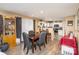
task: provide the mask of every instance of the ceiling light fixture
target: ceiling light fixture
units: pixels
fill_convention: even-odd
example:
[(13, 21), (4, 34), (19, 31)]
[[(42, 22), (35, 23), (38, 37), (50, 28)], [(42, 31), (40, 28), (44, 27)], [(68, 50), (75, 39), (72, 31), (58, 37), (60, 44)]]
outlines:
[(42, 14), (45, 12), (42, 10), (39, 12)]
[(34, 17), (33, 13), (31, 16)]

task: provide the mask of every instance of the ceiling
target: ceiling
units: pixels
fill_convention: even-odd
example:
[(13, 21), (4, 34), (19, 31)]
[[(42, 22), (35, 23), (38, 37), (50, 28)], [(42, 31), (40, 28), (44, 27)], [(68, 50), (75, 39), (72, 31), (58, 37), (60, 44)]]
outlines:
[(75, 15), (77, 11), (77, 10), (79, 7), (79, 3), (0, 3), (0, 10), (10, 11), (11, 12), (18, 13), (22, 15), (27, 16), (38, 17), (45, 20), (56, 20), (59, 19), (57, 20), (62, 19), (67, 16)]

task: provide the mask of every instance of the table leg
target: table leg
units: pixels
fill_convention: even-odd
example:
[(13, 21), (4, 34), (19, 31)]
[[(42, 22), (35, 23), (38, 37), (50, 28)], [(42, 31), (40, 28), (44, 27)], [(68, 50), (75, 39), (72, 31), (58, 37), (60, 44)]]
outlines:
[(32, 38), (32, 53), (34, 53), (34, 40)]

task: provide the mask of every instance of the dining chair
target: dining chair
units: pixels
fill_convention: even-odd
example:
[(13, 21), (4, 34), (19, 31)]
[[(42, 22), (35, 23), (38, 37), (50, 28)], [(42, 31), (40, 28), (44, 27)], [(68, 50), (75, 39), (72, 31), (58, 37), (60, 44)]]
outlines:
[(48, 33), (45, 31), (44, 30), (45, 34), (45, 43), (47, 44), (48, 43), (47, 36)]
[(45, 42), (46, 32), (41, 32), (39, 38), (39, 40), (37, 42), (37, 47), (38, 45), (40, 50), (41, 50), (41, 46), (44, 45), (45, 48)]
[(45, 43), (47, 44), (48, 43), (47, 36), (48, 32), (47, 31), (43, 31), (41, 32), (45, 32)]
[[(27, 50), (26, 54), (28, 54), (30, 48), (31, 50), (32, 48), (32, 43), (29, 39), (29, 35), (27, 33), (23, 32), (23, 36), (24, 44), (24, 51), (27, 46)], [(34, 45), (35, 47), (35, 44)]]
[(35, 35), (35, 32), (31, 30), (30, 32), (29, 30), (29, 36), (32, 37)]

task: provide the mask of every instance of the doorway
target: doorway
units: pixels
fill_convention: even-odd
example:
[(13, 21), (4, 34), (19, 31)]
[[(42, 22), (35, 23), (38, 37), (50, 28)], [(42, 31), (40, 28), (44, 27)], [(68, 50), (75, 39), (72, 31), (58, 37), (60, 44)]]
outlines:
[(16, 43), (19, 44), (21, 43), (21, 39), (22, 27), (22, 18), (20, 17), (16, 17)]

